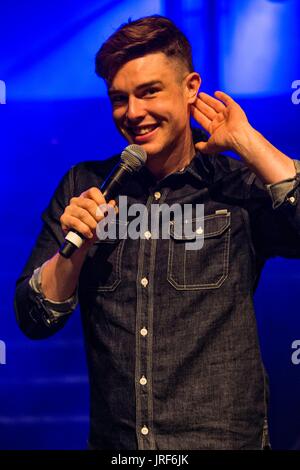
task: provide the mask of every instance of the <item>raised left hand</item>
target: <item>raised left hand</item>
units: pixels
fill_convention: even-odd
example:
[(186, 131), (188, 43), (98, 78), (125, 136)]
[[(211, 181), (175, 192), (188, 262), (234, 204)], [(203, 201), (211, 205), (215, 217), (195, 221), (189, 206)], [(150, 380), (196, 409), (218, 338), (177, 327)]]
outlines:
[(199, 142), (194, 146), (203, 153), (218, 153), (225, 150), (235, 150), (238, 144), (239, 134), (245, 126), (250, 126), (246, 115), (242, 108), (228, 95), (220, 91), (214, 92), (215, 98), (203, 92), (200, 92), (195, 102), (191, 107), (191, 113), (195, 120), (211, 135), (207, 142)]

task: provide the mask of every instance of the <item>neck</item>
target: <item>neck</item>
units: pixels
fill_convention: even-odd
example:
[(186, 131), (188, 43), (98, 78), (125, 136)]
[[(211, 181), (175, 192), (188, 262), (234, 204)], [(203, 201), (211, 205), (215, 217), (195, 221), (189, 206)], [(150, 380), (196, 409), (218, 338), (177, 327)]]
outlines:
[(157, 180), (159, 180), (170, 174), (183, 169), (190, 163), (195, 153), (191, 129), (189, 127), (184, 134), (179, 136), (178, 140), (172, 143), (172, 147), (159, 154), (154, 155), (149, 158), (146, 165), (150, 172), (154, 175)]

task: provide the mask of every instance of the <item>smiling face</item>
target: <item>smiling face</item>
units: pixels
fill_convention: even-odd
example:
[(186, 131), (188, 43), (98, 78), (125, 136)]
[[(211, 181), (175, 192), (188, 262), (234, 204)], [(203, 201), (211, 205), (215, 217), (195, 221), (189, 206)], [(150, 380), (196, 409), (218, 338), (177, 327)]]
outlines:
[(149, 54), (139, 58), (133, 59), (123, 65), (114, 76), (108, 93), (112, 104), (113, 116), (116, 126), (129, 143), (141, 145), (151, 159), (167, 159), (176, 151), (184, 152), (188, 139), (191, 135), (189, 120), (190, 114), (189, 107), (191, 103), (195, 101), (200, 82), (199, 74), (191, 73), (176, 59), (169, 59), (163, 52)]

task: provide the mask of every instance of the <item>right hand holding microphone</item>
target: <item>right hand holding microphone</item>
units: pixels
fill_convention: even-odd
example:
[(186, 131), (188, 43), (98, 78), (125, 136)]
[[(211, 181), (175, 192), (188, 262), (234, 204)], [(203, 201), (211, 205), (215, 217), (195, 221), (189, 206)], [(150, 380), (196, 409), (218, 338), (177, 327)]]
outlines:
[(105, 210), (106, 204), (116, 209), (117, 211), (116, 200), (111, 200), (107, 203), (101, 191), (96, 187), (92, 187), (82, 193), (81, 193), (79, 197), (72, 197), (64, 212), (60, 218), (61, 226), (64, 233), (68, 233), (70, 230), (74, 230), (85, 237), (85, 246), (92, 244), (97, 240), (96, 228), (98, 223), (105, 217)]
[(76, 249), (80, 248), (85, 239), (91, 240), (95, 239), (95, 231), (98, 223), (104, 215), (96, 209), (102, 202), (105, 203), (105, 198), (109, 199), (109, 205), (112, 205), (114, 199), (120, 192), (124, 183), (143, 167), (147, 159), (147, 155), (144, 149), (137, 145), (133, 144), (126, 147), (121, 154), (120, 159), (101, 185), (100, 190), (94, 187), (81, 194), (80, 198), (72, 198), (61, 219), (63, 229), (67, 228), (71, 228), (66, 235), (65, 240), (59, 250), (59, 254), (66, 258), (70, 258)]

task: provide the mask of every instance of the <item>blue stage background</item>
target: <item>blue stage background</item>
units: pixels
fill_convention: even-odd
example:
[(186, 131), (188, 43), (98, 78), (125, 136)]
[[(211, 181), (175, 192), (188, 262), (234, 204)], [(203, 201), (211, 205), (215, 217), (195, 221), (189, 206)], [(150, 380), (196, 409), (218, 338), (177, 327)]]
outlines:
[[(0, 107), (1, 205), (0, 342), (0, 449), (85, 449), (88, 429), (88, 385), (79, 314), (75, 313), (64, 329), (55, 336), (45, 341), (31, 341), (23, 336), (16, 325), (13, 309), (14, 284), (28, 256), (40, 228), (40, 216), (61, 177), (70, 166), (82, 160), (104, 159), (123, 149), (125, 143), (114, 128), (104, 86), (94, 73), (94, 56), (101, 43), (124, 21), (159, 12), (170, 17), (186, 32), (194, 48), (195, 64), (203, 79), (202, 90), (210, 93), (219, 88), (233, 95), (244, 108), (252, 124), (274, 144), (293, 158), (300, 158), (299, 129), (300, 105), (292, 102), (293, 82), (300, 79), (300, 57), (299, 50), (300, 2), (296, 0), (277, 1), (261, 0), (190, 0), (182, 1), (160, 0), (79, 1), (53, 0), (46, 4), (37, 0), (2, 2), (0, 9), (0, 79), (6, 82), (6, 104)], [(292, 362), (292, 343), (300, 338), (299, 282), (300, 278), (300, 261), (277, 258), (267, 263), (255, 298), (262, 353), (270, 378), (271, 393), (270, 422), (273, 449), (300, 449), (300, 353)]]

